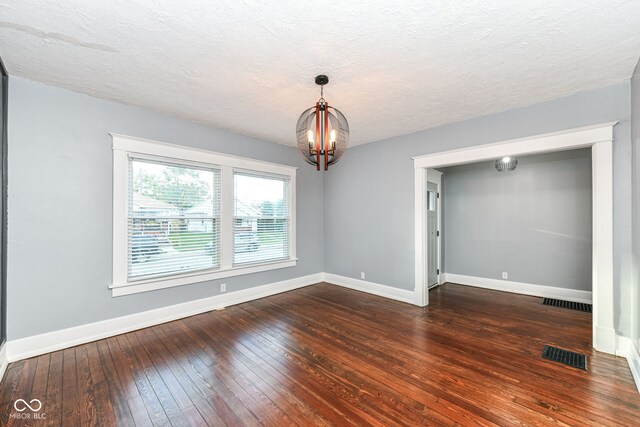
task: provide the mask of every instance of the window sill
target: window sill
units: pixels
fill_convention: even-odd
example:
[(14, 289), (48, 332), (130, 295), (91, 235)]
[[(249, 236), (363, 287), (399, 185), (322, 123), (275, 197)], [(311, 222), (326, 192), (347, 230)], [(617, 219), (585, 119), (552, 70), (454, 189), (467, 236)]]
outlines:
[(197, 283), (229, 277), (291, 267), (295, 266), (297, 262), (297, 258), (286, 259), (281, 261), (232, 267), (213, 271), (195, 273), (169, 276), (169, 277), (156, 278), (120, 284), (114, 284), (110, 286), (112, 293), (112, 297), (116, 297), (155, 290)]

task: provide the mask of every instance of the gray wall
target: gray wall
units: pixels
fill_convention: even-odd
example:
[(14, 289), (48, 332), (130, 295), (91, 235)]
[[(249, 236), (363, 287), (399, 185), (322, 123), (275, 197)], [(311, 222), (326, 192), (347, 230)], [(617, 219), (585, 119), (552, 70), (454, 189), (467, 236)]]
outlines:
[(632, 160), (633, 164), (633, 275), (633, 291), (634, 295), (629, 300), (631, 315), (631, 324), (632, 326), (631, 337), (635, 342), (637, 349), (640, 349), (640, 61), (635, 69), (631, 82), (631, 129), (633, 152)]
[(510, 281), (580, 290), (591, 291), (592, 273), (592, 220), (591, 149), (583, 149), (518, 158), (519, 164), (514, 171), (501, 173), (496, 170), (492, 161), (445, 168), (443, 177), (444, 185), (442, 201), (445, 208), (445, 223), (443, 231), (445, 257), (444, 272), (500, 280), (502, 272), (507, 272)]
[(183, 302), (217, 294), (221, 280), (112, 299), (108, 286), (111, 281), (111, 207), (112, 175), (109, 131), (298, 166), (298, 267), (224, 279), (231, 291), (324, 271), (356, 278), (364, 270), (369, 281), (409, 290), (413, 290), (413, 156), (615, 120), (620, 122), (614, 130), (614, 271), (617, 333), (631, 336), (631, 300), (635, 297), (631, 270), (631, 176), (630, 83), (627, 82), (520, 109), (474, 119), (353, 148), (322, 177), (302, 162), (294, 149), (124, 105), (17, 78), (10, 77), (9, 158), (8, 339), (14, 339)]
[(631, 288), (631, 157), (630, 130), (630, 82), (626, 82), (535, 105), (430, 129), (420, 132), (351, 148), (340, 161), (324, 174), (325, 272), (358, 278), (361, 271), (365, 271), (369, 281), (408, 290), (414, 288), (414, 176), (412, 156), (539, 134), (610, 121), (619, 121), (614, 130), (614, 269), (616, 324), (619, 334), (630, 336), (630, 313), (628, 305), (622, 301), (629, 301)]
[[(215, 295), (221, 282), (227, 283), (228, 292), (320, 272), (323, 266), (322, 254), (322, 179), (315, 170), (304, 163), (295, 149), (195, 124), (187, 121), (14, 77), (10, 77), (9, 148), (8, 339), (20, 338)], [(111, 284), (112, 236), (112, 153), (109, 132), (113, 132), (285, 164), (299, 166), (297, 182), (297, 250), (299, 261), (296, 267), (114, 298), (107, 287)]]

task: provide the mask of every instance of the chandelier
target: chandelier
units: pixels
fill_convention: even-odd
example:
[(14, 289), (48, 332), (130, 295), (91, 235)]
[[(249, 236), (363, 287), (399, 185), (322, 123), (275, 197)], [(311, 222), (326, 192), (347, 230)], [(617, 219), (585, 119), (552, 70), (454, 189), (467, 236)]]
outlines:
[(323, 97), (323, 87), (330, 81), (326, 75), (320, 75), (315, 78), (315, 83), (321, 86), (321, 96), (315, 106), (304, 111), (298, 119), (296, 130), (298, 148), (308, 163), (314, 164), (319, 171), (324, 158), (324, 170), (339, 160), (347, 148), (349, 136), (349, 127), (345, 116), (338, 110), (330, 106)]

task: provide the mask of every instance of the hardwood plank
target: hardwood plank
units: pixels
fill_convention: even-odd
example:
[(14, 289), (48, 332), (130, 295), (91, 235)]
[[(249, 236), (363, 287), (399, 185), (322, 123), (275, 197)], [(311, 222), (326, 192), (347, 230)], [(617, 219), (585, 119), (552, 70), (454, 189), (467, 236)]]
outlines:
[[(10, 401), (10, 408), (13, 415), (18, 415), (18, 411), (15, 410), (13, 405), (16, 399), (22, 399), (30, 403), (33, 398), (31, 394), (37, 367), (37, 358), (32, 358), (24, 361), (23, 369), (22, 369), (21, 374)], [(11, 417), (10, 415), (7, 425), (12, 427), (15, 426), (20, 426), (25, 424), (26, 420), (19, 418)], [(29, 410), (26, 410), (32, 415), (36, 415)]]
[(120, 335), (114, 340), (114, 345), (109, 348), (113, 351), (118, 345), (123, 354), (126, 365), (125, 369), (129, 371), (139, 392), (139, 395), (146, 408), (153, 425), (162, 426), (168, 426), (171, 424), (164, 410), (163, 406), (159, 400), (142, 368), (140, 367), (137, 359), (125, 335)]
[(203, 426), (208, 425), (204, 419), (195, 406), (190, 406), (192, 407), (185, 408), (183, 412), (184, 416), (185, 425), (190, 426)]
[(94, 390), (94, 396), (96, 404), (96, 410), (98, 421), (98, 425), (103, 426), (114, 426), (118, 424), (109, 390), (109, 387), (106, 380), (98, 383), (93, 386)]
[[(224, 425), (224, 421), (220, 417), (209, 401), (208, 396), (197, 387), (174, 356), (176, 350), (172, 343), (165, 343), (158, 337), (153, 328), (147, 328), (147, 329), (137, 332), (145, 337), (140, 341), (150, 354), (156, 354), (163, 358), (165, 364), (171, 371), (189, 398), (198, 409), (209, 425)], [(182, 356), (178, 351), (179, 357)]]
[(82, 346), (75, 348), (78, 397), (78, 402), (80, 417), (83, 426), (97, 426), (98, 422), (97, 407), (96, 409), (94, 390), (90, 367), (89, 357), (86, 347)]
[(121, 338), (128, 341), (129, 348), (133, 355), (138, 361), (140, 367), (146, 376), (151, 389), (155, 394), (159, 403), (170, 423), (173, 426), (183, 425), (182, 416), (182, 410), (178, 405), (155, 367), (139, 342), (135, 334), (130, 334)]
[(166, 386), (169, 390), (179, 408), (183, 410), (192, 407), (193, 403), (172, 371), (158, 352), (148, 350), (145, 346), (148, 338), (144, 331), (137, 331), (128, 336), (128, 337), (135, 340), (137, 348), (146, 354), (139, 356), (147, 358), (149, 363), (155, 367)]
[(36, 369), (33, 381), (33, 385), (30, 394), (30, 398), (40, 400), (42, 406), (35, 416), (40, 417), (31, 420), (23, 420), (23, 423), (16, 425), (44, 425), (44, 419), (42, 417), (46, 418), (48, 403), (46, 399), (51, 354), (46, 354), (36, 357)]
[[(262, 374), (258, 374), (262, 381), (258, 383), (251, 379), (253, 369), (243, 370), (247, 365), (246, 361), (237, 360), (241, 363), (234, 363), (232, 368), (226, 361), (220, 362), (223, 363), (222, 368), (223, 372), (219, 372), (221, 376), (229, 375), (238, 375), (246, 385), (251, 384), (248, 388), (245, 388), (245, 392), (252, 393), (256, 398), (265, 400), (271, 404), (278, 405), (273, 399), (268, 397), (272, 391), (272, 387), (267, 384), (273, 384)], [(228, 342), (224, 339), (219, 339), (217, 343), (221, 351), (226, 351), (225, 344)], [(289, 417), (275, 421), (279, 424), (290, 422)], [(286, 411), (278, 411), (281, 418)], [(220, 330), (218, 330), (217, 337), (223, 337), (220, 334)], [(197, 324), (193, 326), (197, 329)], [(242, 402), (246, 404), (244, 399)], [(253, 412), (255, 415), (255, 408)]]
[[(168, 425), (177, 426), (260, 425), (272, 426), (314, 425), (503, 425), (636, 426), (640, 417), (640, 398), (625, 360), (591, 350), (591, 314), (545, 306), (537, 298), (448, 284), (430, 291), (430, 307), (422, 308), (326, 284), (320, 284), (164, 324), (10, 364), (0, 387), (0, 425), (78, 425), (123, 426)], [(541, 359), (543, 344), (550, 344), (587, 354), (589, 371), (582, 371)], [(43, 422), (9, 417), (16, 398), (41, 398), (47, 418)]]
[(59, 426), (63, 424), (62, 419), (62, 404), (63, 368), (63, 352), (61, 351), (51, 353), (46, 393), (46, 416), (45, 425), (50, 426)]
[(198, 333), (190, 328), (186, 325), (184, 320), (174, 323), (182, 332), (186, 334), (189, 339), (187, 341), (193, 342), (201, 351), (197, 352), (198, 357), (208, 366), (213, 366), (216, 362), (218, 355), (202, 336)]
[[(227, 363), (225, 358), (221, 358), (216, 371), (224, 380), (227, 386), (249, 409), (263, 425), (293, 425), (291, 419), (249, 380), (241, 373), (240, 366)], [(207, 327), (203, 327), (197, 323), (197, 317), (192, 317), (186, 321), (190, 321), (190, 327), (198, 329), (211, 337), (208, 341), (220, 351), (226, 353), (226, 349), (220, 343), (219, 338), (216, 333), (210, 334)]]
[(81, 425), (78, 390), (75, 349), (73, 348), (63, 350), (63, 371), (62, 394), (62, 417), (64, 424), (73, 425)]
[[(181, 350), (188, 360), (193, 361), (194, 371), (204, 387), (206, 387), (212, 393), (218, 393), (228, 408), (238, 417), (242, 424), (247, 425), (255, 425), (258, 421), (254, 414), (245, 406), (244, 402), (233, 393), (226, 382), (222, 381), (220, 377), (220, 371), (214, 367), (215, 364), (200, 363), (193, 352), (188, 350), (187, 343), (189, 341), (188, 336), (174, 330), (173, 336), (174, 342)], [(190, 329), (183, 322), (179, 322), (180, 330), (185, 332)], [(188, 335), (193, 337), (193, 334)]]
[(171, 327), (165, 324), (160, 328), (154, 328), (154, 331), (169, 350), (177, 362), (182, 368), (192, 384), (201, 396), (205, 397), (215, 411), (222, 419), (226, 423), (233, 425), (245, 425), (241, 417), (232, 409), (234, 405), (230, 403), (229, 396), (222, 390), (214, 390), (198, 369), (202, 370), (206, 369), (206, 365), (195, 355), (189, 352), (187, 348), (182, 347), (180, 337), (166, 332), (163, 327)]
[(112, 418), (111, 413), (116, 421), (117, 426), (123, 425), (130, 426), (135, 424), (128, 404), (126, 396), (121, 384), (106, 340), (101, 340), (96, 343), (101, 365), (102, 365), (109, 395), (109, 400), (112, 411), (112, 414), (107, 405), (99, 406), (103, 409), (100, 412), (101, 416), (107, 419)]
[[(250, 381), (265, 396), (276, 405), (295, 423), (303, 425), (324, 425), (328, 422), (317, 414), (315, 410), (280, 384), (279, 381), (262, 368), (262, 364), (257, 361), (258, 357), (247, 353), (245, 348), (228, 341), (229, 337), (223, 330), (218, 329), (216, 336), (222, 337), (219, 341), (231, 355), (229, 360), (234, 368), (240, 371), (244, 377)], [(235, 351), (233, 353), (229, 352), (232, 347)]]
[[(36, 357), (36, 361), (37, 365), (33, 382), (33, 386), (31, 392), (31, 397), (39, 399), (43, 402), (43, 407), (46, 402), (46, 397), (50, 365), (51, 361), (51, 353)], [(47, 408), (43, 408), (44, 411)]]
[[(114, 407), (111, 400), (109, 387), (103, 370), (102, 363), (96, 342), (92, 342), (77, 348), (76, 353), (83, 348), (86, 353), (86, 362), (88, 363), (90, 384), (93, 395), (95, 410), (95, 415), (97, 419), (97, 425), (106, 426), (116, 425), (116, 417)], [(86, 380), (86, 372), (83, 376), (85, 379), (85, 387), (87, 387)]]
[(145, 404), (141, 396), (139, 394), (128, 399), (127, 400), (128, 405), (136, 427), (140, 427), (153, 426), (153, 424), (150, 417)]
[(24, 367), (24, 361), (19, 361), (8, 366), (1, 384), (0, 391), (0, 408), (1, 412), (0, 414), (2, 425), (6, 425), (9, 419), (9, 415), (14, 411), (13, 406), (13, 397), (14, 391), (17, 387), (22, 376), (22, 371)]
[(130, 361), (127, 361), (122, 350), (119, 345), (116, 337), (112, 337), (105, 340), (109, 350), (120, 386), (126, 397), (128, 399), (139, 395), (139, 391), (131, 368), (129, 365)]
[(92, 342), (85, 345), (87, 353), (92, 381), (93, 384), (98, 384), (105, 380), (105, 377), (102, 365), (100, 359), (96, 342)]

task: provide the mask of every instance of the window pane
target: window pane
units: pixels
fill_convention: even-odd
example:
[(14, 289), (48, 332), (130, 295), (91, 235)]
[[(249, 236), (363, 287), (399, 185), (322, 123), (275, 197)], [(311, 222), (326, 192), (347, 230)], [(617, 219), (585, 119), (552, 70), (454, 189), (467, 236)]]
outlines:
[(131, 159), (130, 164), (128, 236), (128, 277), (132, 279), (166, 275), (199, 270), (218, 268), (220, 256), (220, 171), (213, 169), (199, 169), (194, 167), (135, 159)]
[(430, 211), (435, 211), (436, 209), (436, 192), (432, 191), (428, 191), (427, 194), (427, 210)]
[(288, 178), (268, 175), (261, 175), (249, 172), (234, 171), (234, 220), (233, 265), (262, 262), (289, 258), (289, 235), (291, 206), (290, 191), (290, 182)]

